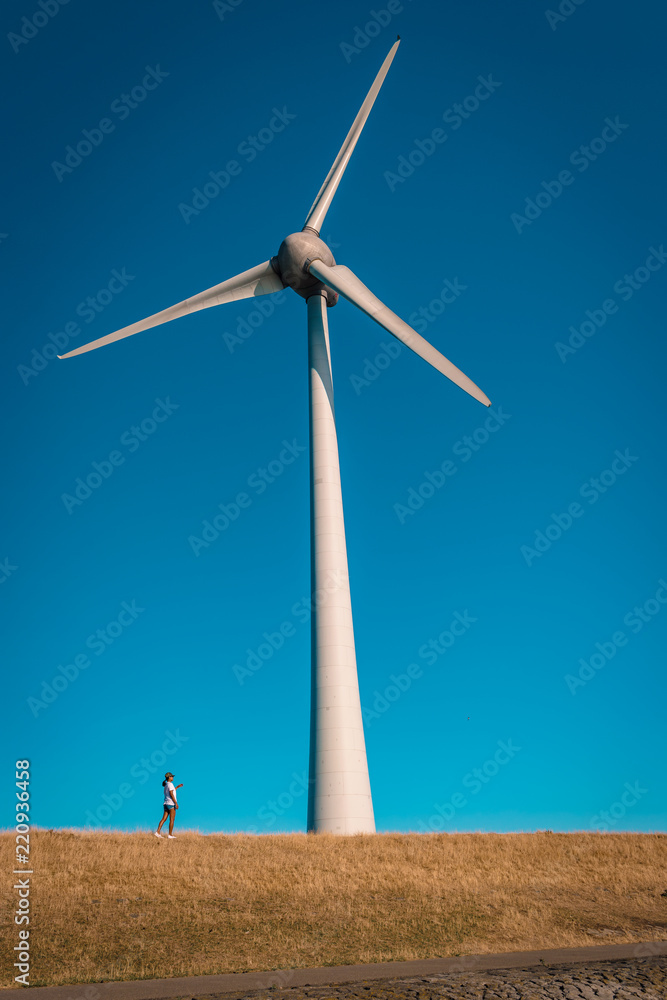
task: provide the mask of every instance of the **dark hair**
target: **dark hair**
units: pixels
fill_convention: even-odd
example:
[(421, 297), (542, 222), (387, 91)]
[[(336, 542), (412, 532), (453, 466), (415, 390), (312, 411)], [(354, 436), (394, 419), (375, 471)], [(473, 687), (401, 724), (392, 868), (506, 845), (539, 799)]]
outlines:
[(167, 784), (166, 780), (167, 779), (163, 780), (162, 785), (163, 787)]

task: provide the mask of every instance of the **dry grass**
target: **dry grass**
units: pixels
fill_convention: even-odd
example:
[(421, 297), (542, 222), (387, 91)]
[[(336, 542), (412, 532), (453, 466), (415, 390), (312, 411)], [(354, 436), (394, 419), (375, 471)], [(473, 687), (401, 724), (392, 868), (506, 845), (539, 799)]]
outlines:
[[(384, 961), (589, 944), (607, 941), (629, 942), (666, 939), (667, 836), (659, 834), (389, 834), (349, 837), (294, 835), (263, 836), (179, 834), (177, 841), (158, 841), (149, 833), (108, 833), (34, 830), (31, 836), (32, 877), (31, 984), (38, 985)], [(10, 971), (17, 928), (2, 936), (3, 985), (13, 985)], [(4, 871), (12, 871), (13, 836), (2, 832), (0, 842)], [(8, 919), (12, 920), (16, 893), (6, 888)]]

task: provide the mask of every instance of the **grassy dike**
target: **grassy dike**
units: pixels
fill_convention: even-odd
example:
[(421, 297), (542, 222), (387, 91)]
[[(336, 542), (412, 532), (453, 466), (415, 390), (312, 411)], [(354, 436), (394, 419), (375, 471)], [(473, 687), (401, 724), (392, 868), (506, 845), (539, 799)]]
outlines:
[[(667, 939), (667, 836), (663, 834), (531, 833), (505, 834), (382, 834), (347, 837), (299, 834), (255, 836), (180, 832), (176, 841), (158, 840), (149, 832), (121, 833), (34, 830), (31, 834), (31, 986), (385, 961), (530, 949)], [(18, 943), (18, 929), (13, 922), (17, 894), (8, 878), (3, 883), (2, 986), (14, 986), (13, 946)], [(5, 872), (13, 871), (14, 834), (0, 833), (0, 851)]]

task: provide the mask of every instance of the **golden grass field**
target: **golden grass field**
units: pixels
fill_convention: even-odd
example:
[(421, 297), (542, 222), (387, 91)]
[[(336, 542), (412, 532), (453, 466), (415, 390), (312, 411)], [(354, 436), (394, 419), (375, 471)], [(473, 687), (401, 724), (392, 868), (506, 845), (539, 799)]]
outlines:
[[(181, 831), (176, 841), (158, 841), (151, 834), (36, 830), (31, 833), (32, 882), (31, 985), (40, 985), (360, 963), (619, 942), (667, 939), (667, 835), (658, 834), (534, 833), (502, 834), (384, 834), (338, 837), (331, 835), (205, 835)], [(2, 986), (13, 986), (12, 961), (17, 929), (12, 924), (17, 892), (5, 887), (5, 931), (2, 935)], [(13, 834), (1, 833), (0, 844), (4, 872), (13, 870)]]

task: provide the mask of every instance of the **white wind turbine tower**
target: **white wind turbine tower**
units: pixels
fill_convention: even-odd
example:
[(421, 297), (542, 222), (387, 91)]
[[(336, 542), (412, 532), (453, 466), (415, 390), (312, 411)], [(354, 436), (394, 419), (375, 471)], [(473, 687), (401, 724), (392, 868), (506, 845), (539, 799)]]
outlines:
[(307, 301), (308, 324), (311, 531), (311, 591), (328, 595), (312, 611), (310, 766), (309, 770), (308, 830), (347, 834), (376, 832), (363, 729), (356, 663), (333, 396), (327, 313), (341, 294), (429, 364), (482, 403), (490, 407), (489, 399), (473, 382), (370, 292), (349, 268), (336, 264), (329, 248), (319, 237), (328, 209), (398, 47), (399, 37), (388, 53), (311, 208), (302, 229), (284, 238), (276, 257), (147, 318), (72, 351), (62, 357), (78, 355), (205, 308), (249, 297), (267, 294), (289, 286)]

